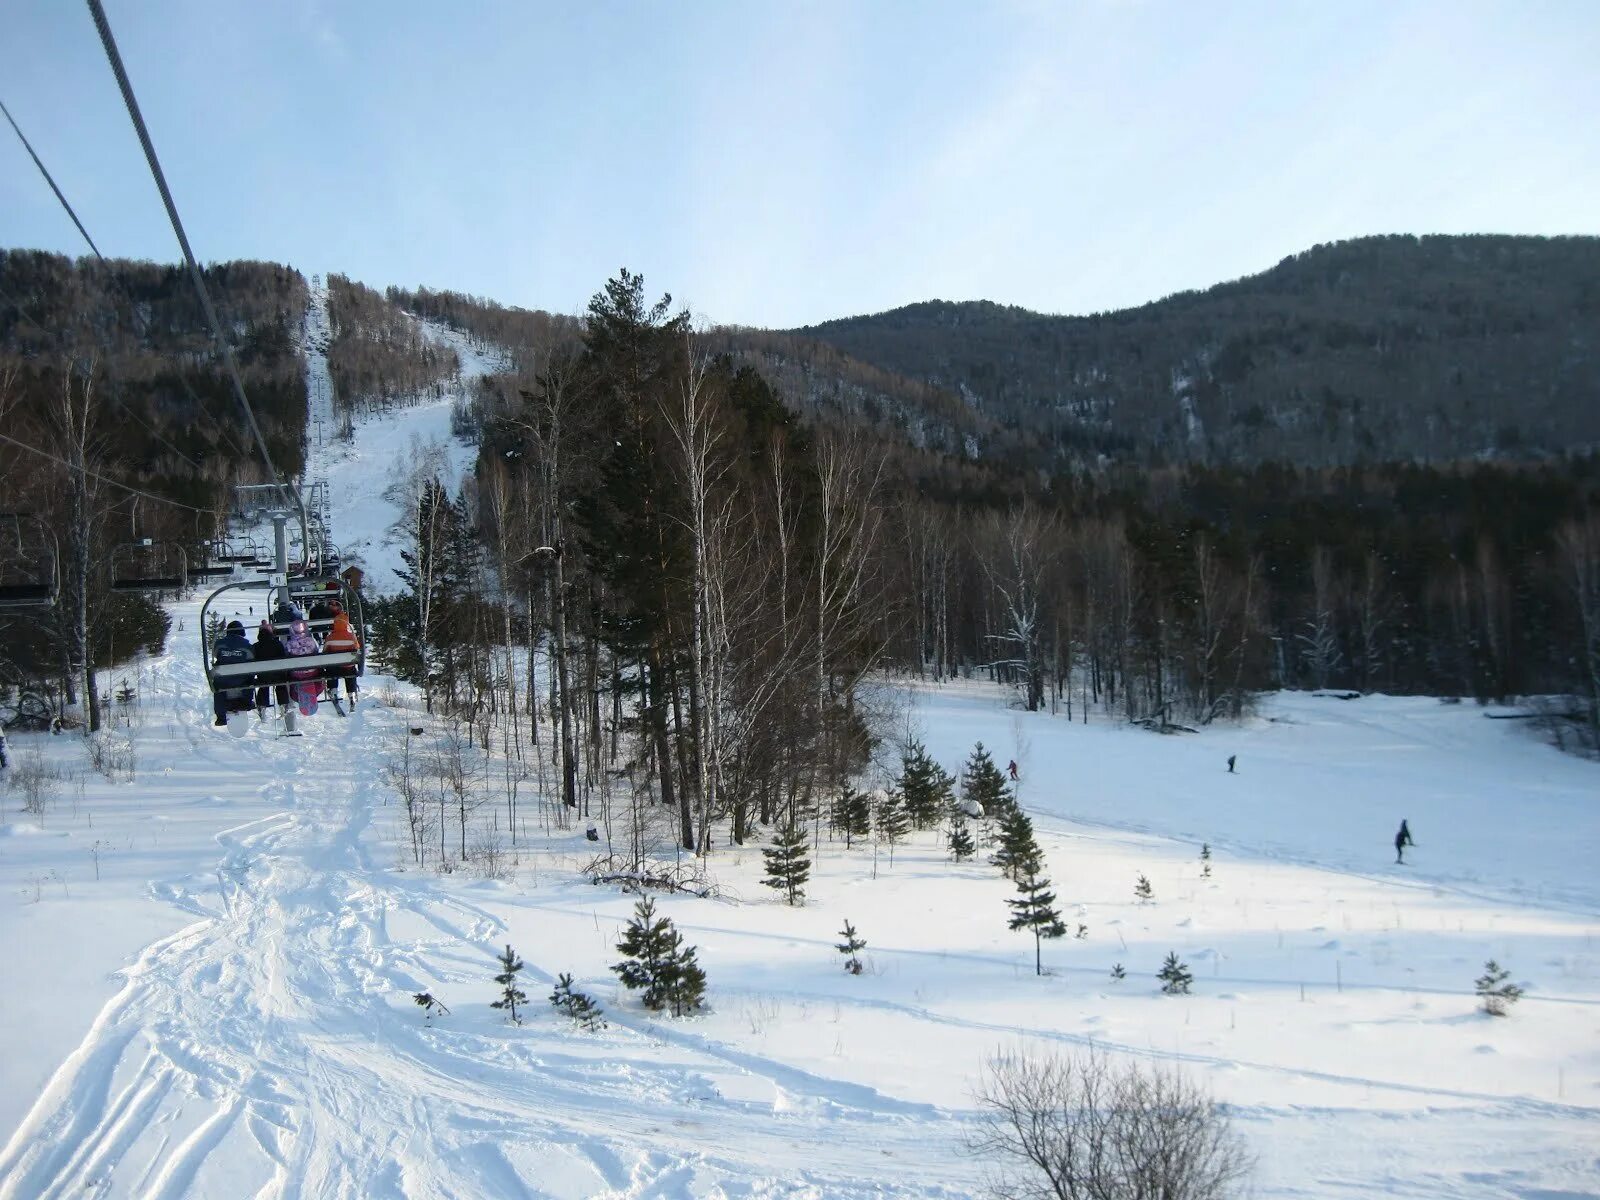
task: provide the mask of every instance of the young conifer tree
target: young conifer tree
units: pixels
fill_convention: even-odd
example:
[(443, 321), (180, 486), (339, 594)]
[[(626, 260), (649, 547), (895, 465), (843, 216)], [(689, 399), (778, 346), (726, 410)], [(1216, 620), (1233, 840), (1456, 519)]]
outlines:
[(1036, 974), (1042, 975), (1042, 940), (1062, 937), (1068, 931), (1055, 907), (1056, 899), (1050, 889), (1050, 881), (1039, 873), (1041, 865), (1036, 855), (1029, 862), (1017, 882), (1018, 898), (1006, 901), (1013, 912), (1007, 927), (1012, 930), (1027, 929), (1036, 937)]
[(869, 798), (847, 782), (833, 805), (832, 814), (832, 823), (835, 830), (844, 835), (847, 850), (857, 840), (867, 837), (871, 831), (871, 811)]
[(902, 772), (897, 782), (910, 822), (918, 831), (936, 825), (953, 800), (952, 779), (929, 755), (920, 741), (912, 738), (902, 750)]
[(1153, 900), (1153, 890), (1149, 881), (1143, 874), (1139, 874), (1135, 887), (1136, 900), (1143, 904)]
[(525, 993), (517, 986), (517, 975), (525, 966), (508, 943), (504, 952), (497, 958), (503, 970), (493, 978), (502, 987), (501, 998), (490, 1003), (492, 1008), (508, 1011), (508, 1020), (514, 1024), (521, 1024), (517, 1010), (518, 1004), (525, 1003), (527, 998)]
[(1175, 952), (1170, 951), (1157, 978), (1163, 982), (1162, 992), (1166, 994), (1188, 994), (1193, 978), (1186, 965), (1179, 960)]
[(885, 793), (879, 803), (876, 814), (877, 835), (880, 841), (889, 847), (889, 862), (892, 867), (894, 847), (908, 834), (910, 824), (903, 801), (898, 792), (892, 790)]
[(859, 976), (864, 968), (859, 957), (859, 952), (866, 947), (867, 943), (858, 937), (856, 929), (847, 919), (839, 935), (846, 940), (836, 945), (837, 951), (847, 956), (844, 967), (847, 972)]
[(948, 844), (954, 861), (961, 862), (971, 858), (975, 852), (975, 843), (970, 829), (963, 814), (958, 811), (953, 818), (951, 830), (948, 839)]
[(554, 990), (549, 997), (552, 1006), (569, 1017), (583, 1028), (590, 1031), (605, 1028), (601, 1007), (586, 993), (574, 988), (572, 974), (561, 972)]
[(977, 742), (964, 767), (962, 778), (962, 801), (974, 801), (982, 807), (986, 819), (999, 820), (1005, 808), (1015, 806), (1003, 774), (995, 764), (982, 743)]
[(788, 905), (797, 906), (804, 897), (804, 886), (808, 879), (810, 867), (809, 840), (804, 829), (792, 817), (775, 833), (771, 847), (763, 848), (767, 876), (762, 881), (763, 885), (785, 892)]
[(1523, 993), (1519, 986), (1508, 982), (1510, 972), (1491, 959), (1485, 965), (1485, 973), (1475, 981), (1475, 989), (1483, 1004), (1484, 1012), (1494, 1016), (1506, 1016), (1509, 1005), (1515, 1003)]
[(1000, 844), (992, 860), (1009, 880), (1020, 881), (1030, 868), (1037, 869), (1040, 853), (1034, 835), (1030, 819), (1018, 808), (1014, 806), (1006, 811), (1001, 823), (999, 838)]
[(695, 947), (683, 947), (682, 936), (667, 917), (657, 917), (652, 899), (645, 898), (636, 903), (635, 914), (616, 948), (627, 957), (610, 968), (627, 988), (642, 991), (641, 1001), (649, 1010), (658, 1011), (670, 1007), (674, 1016), (698, 1008), (703, 999), (706, 982), (703, 970), (698, 966)]

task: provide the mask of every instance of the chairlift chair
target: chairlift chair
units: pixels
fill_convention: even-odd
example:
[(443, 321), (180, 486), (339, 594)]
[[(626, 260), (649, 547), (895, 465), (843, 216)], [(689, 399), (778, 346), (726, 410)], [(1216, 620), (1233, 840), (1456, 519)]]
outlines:
[[(265, 580), (228, 584), (212, 592), (202, 606), (199, 628), (202, 645), (202, 660), (208, 684), (213, 693), (251, 688), (319, 682), (326, 689), (347, 676), (348, 668), (354, 665), (356, 679), (364, 675), (366, 634), (362, 620), (359, 594), (336, 579), (290, 579), (288, 586), (292, 597), (299, 601), (312, 596), (338, 600), (358, 634), (362, 646), (357, 651), (298, 656), (266, 662), (214, 664), (211, 647), (206, 640), (213, 612), (223, 619), (238, 619), (236, 609), (243, 604), (253, 607), (258, 598), (269, 615), (276, 598), (276, 588)], [(307, 623), (314, 630), (331, 628), (332, 619)], [(279, 633), (288, 632), (288, 625), (272, 625)], [(337, 590), (312, 585), (331, 583), (337, 585)]]
[(112, 571), (111, 590), (121, 592), (153, 593), (180, 592), (188, 587), (188, 560), (184, 546), (174, 542), (158, 541), (147, 539), (117, 547), (112, 554)]
[(42, 609), (52, 607), (59, 596), (59, 557), (56, 539), (42, 519), (33, 514), (0, 514), (0, 610)]

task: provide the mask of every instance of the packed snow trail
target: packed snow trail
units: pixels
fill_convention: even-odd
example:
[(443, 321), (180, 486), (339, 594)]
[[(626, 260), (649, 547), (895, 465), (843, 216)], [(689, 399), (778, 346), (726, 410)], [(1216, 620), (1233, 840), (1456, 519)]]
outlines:
[[(282, 811), (223, 833), (214, 890), (171, 889), (205, 918), (148, 948), (0, 1154), (0, 1197), (357, 1196), (969, 1196), (973, 1165), (927, 1136), (935, 1110), (709, 1046), (637, 1017), (594, 1037), (544, 1023), (517, 1030), (479, 1017), (502, 930), (500, 920), (418, 878), (375, 863), (373, 813), (384, 799), (372, 769), (396, 720), (366, 700), (350, 720), (317, 718), (303, 740), (277, 739), (261, 727), (243, 744), (216, 730), (216, 755), (231, 771), (261, 770), (262, 789)], [(789, 1118), (717, 1085), (719, 1077), (765, 1072), (796, 1114)], [(434, 1026), (409, 999), (426, 985), (459, 1001), (461, 1012)], [(552, 974), (537, 967), (538, 947), (523, 945), (530, 1006), (539, 1009)], [(199, 724), (210, 716), (197, 706), (179, 719)]]

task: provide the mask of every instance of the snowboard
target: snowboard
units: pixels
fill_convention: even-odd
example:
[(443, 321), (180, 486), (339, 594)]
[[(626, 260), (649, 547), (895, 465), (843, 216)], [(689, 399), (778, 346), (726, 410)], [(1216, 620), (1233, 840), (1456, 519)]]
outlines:
[(291, 693), (297, 702), (300, 713), (307, 717), (315, 716), (318, 710), (319, 698), (321, 687), (320, 681), (304, 684), (296, 684), (291, 687)]

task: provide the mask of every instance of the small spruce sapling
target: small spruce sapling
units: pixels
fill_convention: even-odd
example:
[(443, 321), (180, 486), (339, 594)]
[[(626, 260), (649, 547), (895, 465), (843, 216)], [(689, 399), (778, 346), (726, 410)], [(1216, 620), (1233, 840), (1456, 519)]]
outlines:
[(497, 957), (503, 970), (493, 978), (502, 986), (501, 999), (491, 1002), (491, 1007), (507, 1011), (509, 1021), (514, 1024), (521, 1024), (517, 1009), (518, 1005), (526, 1002), (527, 996), (517, 985), (517, 975), (525, 965), (516, 955), (511, 946), (507, 944), (504, 953)]
[(428, 992), (424, 991), (413, 995), (414, 1003), (423, 1008), (425, 1013), (425, 1020), (430, 1020), (435, 1014), (442, 1015), (449, 1015), (450, 1011), (446, 1005)]
[(1153, 899), (1153, 888), (1145, 875), (1140, 874), (1135, 885), (1135, 892), (1136, 900), (1141, 903), (1150, 903)]
[(1122, 981), (1126, 976), (1126, 970), (1122, 964), (1119, 962), (1114, 964), (1110, 971), (1110, 978), (1114, 981)]
[(1193, 978), (1185, 963), (1180, 962), (1175, 952), (1170, 951), (1157, 978), (1163, 981), (1162, 992), (1169, 995), (1189, 994)]
[(1056, 898), (1049, 889), (1050, 881), (1039, 874), (1042, 863), (1036, 854), (1026, 865), (1024, 872), (1017, 884), (1019, 898), (1006, 901), (1013, 913), (1007, 927), (1012, 930), (1026, 929), (1034, 933), (1036, 945), (1036, 975), (1042, 975), (1042, 940), (1062, 937), (1068, 931), (1055, 907)]
[(978, 741), (964, 766), (961, 784), (963, 802), (976, 803), (987, 820), (998, 820), (1006, 809), (1014, 807), (1015, 803), (1003, 774), (995, 764), (982, 743)]
[(844, 967), (847, 972), (854, 975), (860, 975), (864, 969), (858, 953), (868, 945), (864, 939), (859, 938), (856, 930), (847, 919), (839, 935), (846, 939), (835, 947), (842, 954), (847, 956)]
[(963, 814), (957, 811), (952, 821), (951, 831), (948, 838), (948, 844), (953, 860), (958, 863), (972, 858), (975, 852), (975, 844), (971, 831)]
[(894, 847), (905, 838), (910, 828), (910, 820), (906, 813), (903, 799), (895, 790), (884, 792), (876, 813), (877, 834), (880, 841), (889, 848), (889, 865), (893, 867)]
[(605, 1028), (601, 1007), (586, 993), (574, 988), (571, 973), (560, 973), (554, 992), (548, 998), (555, 1009), (567, 1016), (588, 1032)]
[(804, 896), (804, 886), (809, 876), (810, 864), (808, 838), (804, 830), (792, 817), (775, 834), (771, 846), (762, 850), (765, 861), (766, 877), (761, 881), (764, 885), (785, 893), (787, 903), (792, 906), (798, 905)]
[(649, 1010), (658, 1011), (670, 1007), (674, 1017), (699, 1007), (703, 999), (707, 979), (696, 961), (696, 948), (682, 946), (682, 936), (667, 917), (657, 917), (652, 899), (644, 898), (636, 903), (635, 914), (616, 948), (626, 956), (624, 961), (611, 967), (626, 988), (642, 990), (642, 1001)]
[(1015, 882), (1024, 877), (1031, 867), (1036, 867), (1040, 856), (1030, 820), (1019, 808), (1013, 806), (1005, 812), (1001, 820), (999, 838), (1000, 844), (992, 859), (1006, 877)]
[(1077, 940), (1086, 940), (1088, 936), (1088, 928), (1086, 924), (1078, 923), (1074, 935)]
[(1483, 1003), (1483, 1010), (1491, 1016), (1505, 1016), (1509, 1005), (1515, 1003), (1522, 994), (1522, 988), (1509, 982), (1509, 971), (1499, 966), (1492, 958), (1485, 965), (1485, 974), (1477, 979), (1475, 985), (1476, 991)]
[(870, 834), (871, 826), (870, 802), (866, 794), (857, 790), (847, 782), (832, 808), (831, 821), (835, 831), (844, 835), (847, 850), (859, 839), (863, 839)]
[(1211, 860), (1212, 856), (1208, 843), (1203, 843), (1200, 855), (1200, 859), (1202, 863), (1202, 869), (1201, 873), (1203, 878), (1211, 878)]

